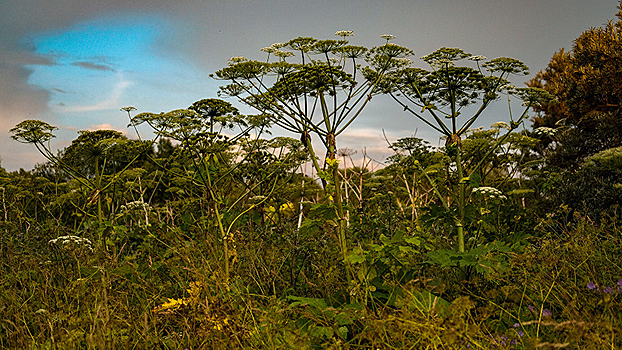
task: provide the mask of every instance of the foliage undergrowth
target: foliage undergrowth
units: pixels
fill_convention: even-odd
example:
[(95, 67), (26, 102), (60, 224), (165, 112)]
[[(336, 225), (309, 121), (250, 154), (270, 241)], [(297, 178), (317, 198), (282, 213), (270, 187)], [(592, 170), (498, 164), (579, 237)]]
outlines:
[[(321, 239), (304, 247), (294, 245), (288, 232), (259, 232), (263, 239), (246, 240), (236, 245), (237, 257), (232, 281), (227, 284), (206, 240), (165, 224), (154, 224), (140, 232), (142, 244), (130, 252), (126, 241), (107, 250), (78, 244), (58, 246), (47, 242), (58, 236), (48, 227), (33, 227), (27, 236), (7, 231), (2, 236), (0, 307), (0, 347), (42, 349), (123, 348), (201, 349), (206, 348), (426, 348), (433, 349), (496, 348), (519, 349), (544, 348), (616, 348), (622, 344), (618, 335), (622, 327), (622, 274), (620, 246), (622, 238), (619, 223), (613, 221), (597, 225), (585, 219), (568, 224), (550, 217), (541, 221), (530, 244), (508, 252), (504, 264), (492, 265), (492, 271), (468, 274), (469, 265), (449, 267), (426, 263), (425, 254), (413, 252), (419, 248), (401, 239), (386, 240), (368, 249), (359, 249), (366, 255), (353, 258), (360, 271), (377, 269), (374, 276), (360, 274), (360, 289), (366, 298), (351, 298), (353, 288), (339, 278), (337, 252), (323, 251)], [(82, 238), (93, 240), (92, 232), (86, 231)]]

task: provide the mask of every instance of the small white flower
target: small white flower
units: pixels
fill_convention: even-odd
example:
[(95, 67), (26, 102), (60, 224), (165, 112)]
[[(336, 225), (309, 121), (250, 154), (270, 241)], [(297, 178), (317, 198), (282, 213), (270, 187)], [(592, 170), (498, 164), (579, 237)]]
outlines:
[(339, 31), (338, 31), (334, 34), (337, 36), (345, 37), (352, 36), (354, 35), (353, 31), (343, 30)]
[(332, 58), (332, 57), (328, 59), (329, 64), (332, 66), (339, 65), (340, 61), (340, 60), (336, 58)]
[(260, 50), (264, 52), (265, 52), (269, 54), (276, 52), (278, 49), (272, 46), (268, 46), (270, 47), (265, 47)]
[(506, 90), (511, 91), (516, 89), (516, 86), (512, 84), (506, 84), (499, 87), (499, 91)]
[(62, 246), (63, 248), (70, 249), (82, 248), (87, 249), (90, 251), (93, 251), (92, 242), (88, 239), (77, 236), (69, 235), (61, 236), (51, 240), (48, 243), (51, 245), (55, 245), (57, 244)]
[[(430, 62), (429, 64), (434, 68), (436, 69), (441, 68), (451, 67), (455, 66), (454, 62), (448, 59), (444, 58), (436, 60)], [(424, 60), (425, 60), (427, 56), (425, 56), (421, 58)]]
[(473, 133), (480, 132), (484, 130), (484, 127), (480, 126), (481, 127), (469, 129), (468, 132)]
[(408, 58), (393, 58), (394, 62), (396, 62), (396, 65), (402, 68), (408, 67), (412, 64), (412, 60)]
[(242, 56), (237, 56), (239, 57), (233, 57), (228, 60), (230, 61), (228, 61), (230, 65), (234, 65), (240, 63), (248, 61), (248, 59)]
[(499, 190), (493, 187), (490, 187), (484, 186), (482, 187), (475, 188), (472, 190), (474, 193), (478, 193), (485, 197), (491, 198), (494, 199), (501, 199), (503, 200), (508, 198)]
[(534, 132), (536, 135), (543, 136), (550, 136), (548, 137), (554, 136), (557, 130), (549, 127), (538, 127), (538, 128), (534, 130)]
[(473, 55), (468, 58), (469, 60), (478, 61), (486, 60), (486, 57), (481, 55)]
[(496, 122), (491, 125), (491, 128), (498, 129), (504, 128), (505, 129), (510, 130), (510, 126), (507, 123), (503, 122)]
[(278, 50), (274, 52), (274, 55), (279, 57), (284, 58), (289, 57), (294, 55), (294, 53), (287, 51)]
[(134, 201), (127, 203), (123, 206), (121, 206), (121, 210), (125, 211), (138, 210), (150, 210), (151, 208), (149, 204), (139, 200), (138, 201)]
[(277, 50), (285, 46), (285, 44), (283, 43), (275, 43), (270, 46), (272, 47)]
[(389, 41), (396, 38), (396, 36), (389, 34), (384, 34), (380, 36), (382, 38), (388, 41)]

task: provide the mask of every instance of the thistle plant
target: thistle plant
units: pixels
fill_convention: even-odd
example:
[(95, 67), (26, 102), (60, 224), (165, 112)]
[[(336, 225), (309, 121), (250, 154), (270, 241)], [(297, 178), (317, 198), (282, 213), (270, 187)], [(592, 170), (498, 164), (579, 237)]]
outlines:
[[(378, 86), (387, 75), (407, 66), (410, 62), (405, 58), (413, 54), (411, 50), (395, 44), (388, 43), (369, 49), (362, 46), (350, 45), (346, 38), (354, 34), (350, 31), (339, 31), (335, 33), (340, 39), (320, 40), (308, 37), (300, 37), (283, 44), (277, 43), (261, 50), (269, 55), (266, 61), (237, 60), (229, 62), (228, 66), (211, 76), (231, 83), (220, 88), (220, 95), (235, 97), (247, 105), (272, 116), (272, 122), (285, 129), (298, 135), (311, 156), (313, 167), (320, 176), (327, 198), (332, 198), (334, 202), (329, 204), (335, 211), (338, 221), (337, 229), (343, 260), (347, 265), (346, 228), (346, 212), (343, 205), (338, 166), (335, 160), (337, 149), (337, 137), (345, 131), (360, 114), (372, 98), (373, 94), (380, 92)], [(321, 165), (312, 142), (312, 135), (317, 137), (326, 150), (325, 161)], [(361, 66), (375, 74), (366, 76), (361, 74)], [(293, 56), (297, 58), (297, 63), (291, 62)]]
[[(528, 67), (519, 60), (505, 57), (488, 60), (483, 56), (475, 56), (456, 48), (442, 48), (421, 58), (431, 66), (430, 70), (407, 67), (391, 72), (381, 81), (380, 88), (409, 113), (445, 137), (448, 153), (454, 158), (458, 183), (457, 200), (458, 214), (454, 219), (458, 244), (458, 251), (464, 252), (464, 230), (466, 195), (469, 178), (493, 151), (502, 144), (507, 136), (518, 127), (527, 116), (529, 109), (542, 101), (551, 98), (544, 90), (535, 88), (515, 88), (508, 83), (509, 75), (528, 75)], [(514, 119), (510, 110), (510, 121), (507, 133), (502, 136), (481, 162), (467, 173), (463, 166), (461, 144), (462, 137), (478, 119), (490, 104), (499, 98), (501, 93), (520, 97), (524, 102), (525, 109), (519, 117)], [(457, 63), (466, 59), (473, 61), (473, 67), (458, 66)], [(375, 71), (365, 70), (366, 76), (372, 78), (377, 76)], [(470, 111), (475, 111), (470, 115), (462, 115)]]

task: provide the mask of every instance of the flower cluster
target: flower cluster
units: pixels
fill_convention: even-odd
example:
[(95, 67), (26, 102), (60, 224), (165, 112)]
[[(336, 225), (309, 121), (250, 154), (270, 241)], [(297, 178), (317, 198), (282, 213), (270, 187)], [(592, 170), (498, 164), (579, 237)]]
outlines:
[(546, 136), (551, 137), (555, 135), (556, 131), (557, 130), (549, 127), (539, 127), (534, 130), (534, 133), (539, 136)]
[(475, 61), (479, 61), (486, 60), (486, 57), (481, 55), (474, 55), (467, 58), (470, 60)]
[(93, 251), (92, 242), (88, 239), (77, 236), (69, 235), (61, 236), (51, 240), (48, 243), (51, 245), (57, 245), (61, 247), (66, 250), (87, 250), (91, 252)]
[(278, 50), (274, 52), (274, 55), (278, 57), (283, 58), (294, 56), (294, 53), (292, 52), (280, 50)]
[(248, 60), (248, 59), (242, 56), (236, 56), (238, 57), (233, 57), (228, 60), (228, 64), (231, 65), (239, 64), (240, 63), (247, 62)]
[(272, 46), (262, 48), (261, 51), (271, 54), (276, 53), (278, 50), (279, 52), (281, 48), (285, 46), (285, 44), (281, 43), (275, 43), (271, 45)]
[(341, 30), (343, 31), (338, 31), (334, 34), (337, 36), (346, 37), (353, 36), (355, 32), (347, 30)]
[(491, 187), (487, 187), (483, 186), (485, 187), (479, 187), (472, 190), (474, 193), (478, 193), (484, 196), (485, 197), (493, 199), (500, 199), (504, 200), (508, 198), (499, 190), (495, 188)]
[(509, 130), (510, 130), (510, 125), (505, 122), (501, 122), (496, 122), (491, 125), (491, 128), (495, 129), (499, 129), (503, 128)]
[(395, 67), (398, 68), (405, 68), (409, 67), (412, 63), (412, 60), (408, 58), (394, 58), (393, 61), (395, 63)]
[(427, 55), (420, 58), (425, 61), (426, 61), (427, 58), (429, 61), (430, 66), (434, 69), (447, 69), (447, 68), (455, 66), (455, 64), (452, 60), (445, 58), (437, 59), (433, 59), (432, 55)]
[(595, 283), (591, 281), (587, 283), (587, 288), (590, 290), (598, 291), (603, 293), (606, 294), (621, 293), (622, 291), (622, 279), (618, 279), (616, 286), (611, 287), (609, 286), (602, 287), (602, 288)]
[(512, 84), (505, 84), (501, 86), (500, 86), (498, 90), (501, 91), (505, 90), (510, 93), (514, 93), (514, 91), (516, 88), (516, 86)]
[(150, 205), (142, 201), (133, 201), (125, 204), (120, 207), (121, 211), (126, 212), (128, 212), (140, 210), (144, 210), (146, 211), (151, 209)]
[(391, 40), (396, 38), (396, 36), (389, 34), (382, 34), (384, 35), (379, 36), (383, 39), (387, 40), (387, 42)]

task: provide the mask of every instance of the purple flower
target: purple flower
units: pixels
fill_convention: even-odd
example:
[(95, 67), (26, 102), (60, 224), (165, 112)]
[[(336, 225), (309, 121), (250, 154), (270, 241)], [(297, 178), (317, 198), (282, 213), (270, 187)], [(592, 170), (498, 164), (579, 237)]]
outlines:
[(607, 294), (611, 294), (615, 292), (615, 289), (612, 287), (608, 287), (604, 288), (603, 292)]
[(522, 330), (518, 330), (520, 331), (517, 331), (517, 335), (520, 337), (524, 336), (524, 332)]
[(516, 323), (512, 326), (517, 329), (518, 328), (520, 327), (520, 323)]
[(595, 283), (591, 282), (590, 281), (587, 285), (587, 288), (591, 290), (593, 290), (597, 288), (597, 285)]
[(548, 309), (544, 309), (542, 313), (542, 316), (547, 317), (551, 316), (552, 314)]
[(621, 290), (622, 290), (622, 279), (619, 279), (617, 283), (618, 289)]
[(532, 312), (534, 312), (534, 308), (533, 305), (528, 305), (528, 309)]

